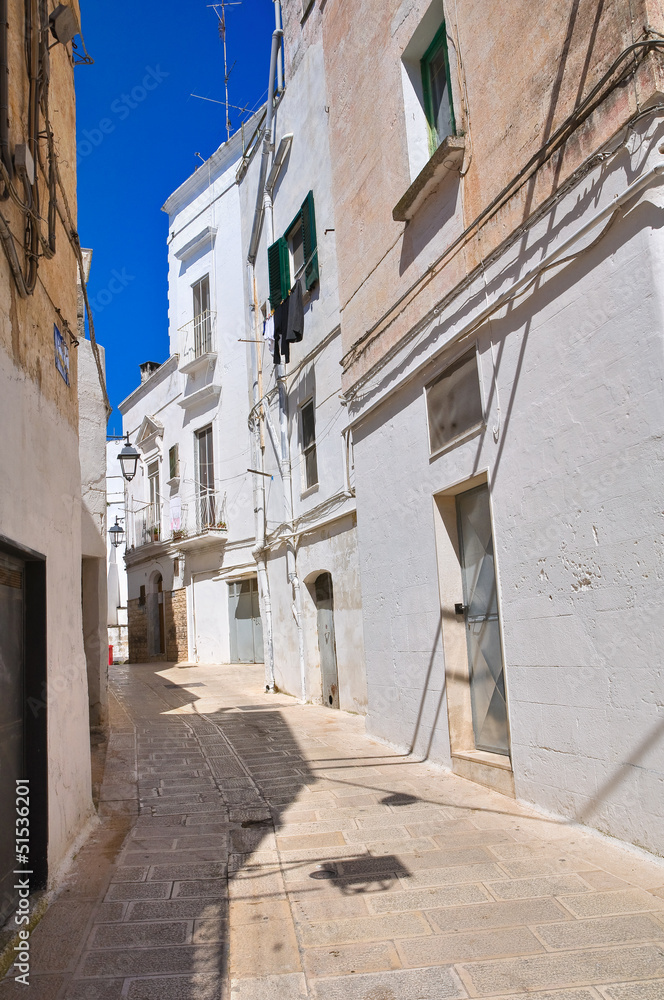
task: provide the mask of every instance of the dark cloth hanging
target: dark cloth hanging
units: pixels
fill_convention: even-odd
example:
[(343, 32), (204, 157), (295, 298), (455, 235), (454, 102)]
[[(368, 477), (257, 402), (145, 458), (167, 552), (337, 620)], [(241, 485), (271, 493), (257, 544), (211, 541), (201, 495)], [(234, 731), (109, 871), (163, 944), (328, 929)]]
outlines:
[(273, 359), (275, 364), (280, 364), (282, 359), (286, 362), (290, 362), (290, 347), (287, 338), (287, 332), (290, 296), (285, 299), (275, 308), (274, 315), (274, 348)]
[(301, 342), (303, 338), (304, 315), (303, 308), (303, 295), (301, 282), (297, 279), (288, 299), (288, 317), (286, 333), (286, 340), (288, 343)]

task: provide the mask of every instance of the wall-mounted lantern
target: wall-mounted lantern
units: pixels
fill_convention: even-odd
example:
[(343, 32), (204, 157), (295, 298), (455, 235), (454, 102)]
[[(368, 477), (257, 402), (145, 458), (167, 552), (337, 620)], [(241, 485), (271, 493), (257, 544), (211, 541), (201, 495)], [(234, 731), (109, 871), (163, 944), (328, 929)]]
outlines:
[(120, 547), (123, 543), (125, 534), (123, 528), (118, 522), (118, 518), (116, 517), (115, 525), (110, 528), (109, 533), (111, 539), (112, 545), (116, 548)]
[(131, 482), (135, 476), (140, 455), (136, 449), (129, 443), (129, 434), (127, 431), (125, 446), (118, 456), (121, 466), (123, 476), (127, 482)]

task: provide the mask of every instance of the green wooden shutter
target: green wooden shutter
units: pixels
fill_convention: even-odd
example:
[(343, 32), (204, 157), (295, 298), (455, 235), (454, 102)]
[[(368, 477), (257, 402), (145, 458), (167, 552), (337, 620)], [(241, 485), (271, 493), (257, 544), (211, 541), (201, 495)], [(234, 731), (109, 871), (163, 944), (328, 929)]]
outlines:
[(307, 263), (305, 269), (307, 291), (319, 280), (319, 271), (315, 215), (313, 192), (310, 191), (302, 205), (301, 212), (303, 235), (304, 258)]
[(290, 267), (288, 247), (286, 238), (282, 237), (268, 248), (268, 262), (270, 297), (270, 301), (273, 307), (278, 306), (290, 292)]

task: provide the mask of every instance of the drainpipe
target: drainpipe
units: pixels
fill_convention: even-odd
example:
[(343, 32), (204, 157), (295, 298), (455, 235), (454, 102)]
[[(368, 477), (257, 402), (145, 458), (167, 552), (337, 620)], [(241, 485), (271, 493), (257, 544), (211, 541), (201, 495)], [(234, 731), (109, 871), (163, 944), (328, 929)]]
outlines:
[[(257, 565), (258, 582), (265, 627), (264, 634), (265, 689), (269, 693), (275, 693), (273, 625), (271, 598), (267, 568), (266, 526), (265, 517), (265, 477), (254, 475), (253, 488), (255, 534), (256, 541), (252, 553)], [(255, 349), (252, 353), (253, 370), (252, 375), (254, 407), (259, 403), (263, 396), (259, 330), (258, 325), (259, 311), (255, 279), (255, 270), (253, 265), (249, 263), (249, 279), (251, 284), (254, 314), (254, 327)], [(261, 408), (252, 420), (254, 467), (264, 472), (265, 443)]]
[[(275, 16), (275, 27), (272, 37), (266, 116), (263, 132), (263, 145), (256, 202), (248, 255), (248, 278), (252, 299), (255, 351), (252, 355), (253, 371), (252, 375), (254, 406), (262, 399), (262, 374), (260, 350), (259, 309), (255, 276), (255, 264), (260, 236), (263, 210), (263, 199), (269, 157), (272, 147), (272, 130), (274, 111), (274, 83), (277, 66), (281, 67), (279, 52), (283, 35), (280, 0), (274, 0)], [(256, 562), (259, 588), (264, 619), (264, 651), (266, 692), (275, 692), (273, 629), (271, 599), (267, 566), (267, 551), (265, 525), (265, 476), (254, 476), (253, 490), (255, 533), (256, 542), (252, 554)], [(264, 453), (265, 449), (262, 411), (259, 407), (253, 426), (254, 455), (259, 461), (258, 468), (264, 473)], [(283, 88), (283, 75), (280, 68), (278, 84), (280, 92)]]
[(290, 452), (290, 440), (288, 430), (288, 401), (285, 366), (281, 364), (276, 369), (279, 398), (279, 413), (281, 454), (280, 461), (284, 503), (284, 520), (289, 532), (286, 542), (287, 569), (289, 581), (292, 587), (294, 600), (292, 609), (297, 628), (302, 704), (307, 702), (306, 675), (306, 666), (302, 617), (302, 601), (301, 588), (297, 570), (293, 512), (292, 483), (292, 468)]
[[(266, 117), (263, 134), (263, 146), (253, 223), (248, 254), (249, 279), (253, 297), (254, 319), (254, 335), (257, 353), (259, 341), (257, 325), (259, 313), (255, 281), (255, 265), (263, 217), (267, 214), (268, 238), (270, 245), (274, 240), (274, 229), (272, 196), (266, 185), (269, 158), (274, 149), (272, 134), (274, 108), (273, 91), (276, 72), (279, 93), (283, 88), (283, 66), (280, 60), (280, 51), (283, 34), (280, 0), (274, 0), (275, 18), (275, 28), (273, 32)], [(301, 588), (297, 570), (294, 536), (291, 463), (288, 424), (286, 375), (284, 365), (278, 365), (276, 371), (279, 393), (280, 449), (280, 468), (283, 486), (285, 522), (290, 531), (287, 541), (287, 566), (288, 578), (293, 590), (293, 613), (297, 629), (302, 703), (307, 700)], [(258, 415), (262, 434), (262, 415)], [(263, 535), (264, 539), (264, 502), (263, 498)], [(255, 382), (255, 397), (258, 389)], [(260, 360), (256, 365), (260, 371)], [(264, 499), (264, 482), (262, 488)]]
[(263, 147), (261, 161), (256, 204), (248, 255), (249, 263), (254, 264), (256, 259), (263, 214), (263, 201), (269, 156), (273, 148), (272, 131), (274, 108), (274, 81), (277, 68), (279, 52), (283, 35), (283, 30), (281, 26), (281, 15), (280, 0), (274, 0), (275, 16), (275, 29), (273, 30), (266, 116), (263, 132)]

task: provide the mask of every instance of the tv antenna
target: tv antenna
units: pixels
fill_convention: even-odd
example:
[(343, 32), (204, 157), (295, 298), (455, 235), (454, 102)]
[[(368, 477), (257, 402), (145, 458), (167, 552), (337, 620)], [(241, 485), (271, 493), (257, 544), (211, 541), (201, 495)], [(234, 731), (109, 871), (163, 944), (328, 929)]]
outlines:
[(220, 0), (220, 2), (206, 5), (210, 8), (213, 9), (218, 19), (218, 29), (220, 38), (223, 44), (224, 62), (225, 103), (226, 113), (226, 121), (227, 139), (230, 139), (231, 133), (230, 108), (229, 100), (228, 83), (229, 79), (236, 62), (228, 69), (226, 37), (226, 16), (225, 11), (226, 7), (241, 5), (242, 0)]

